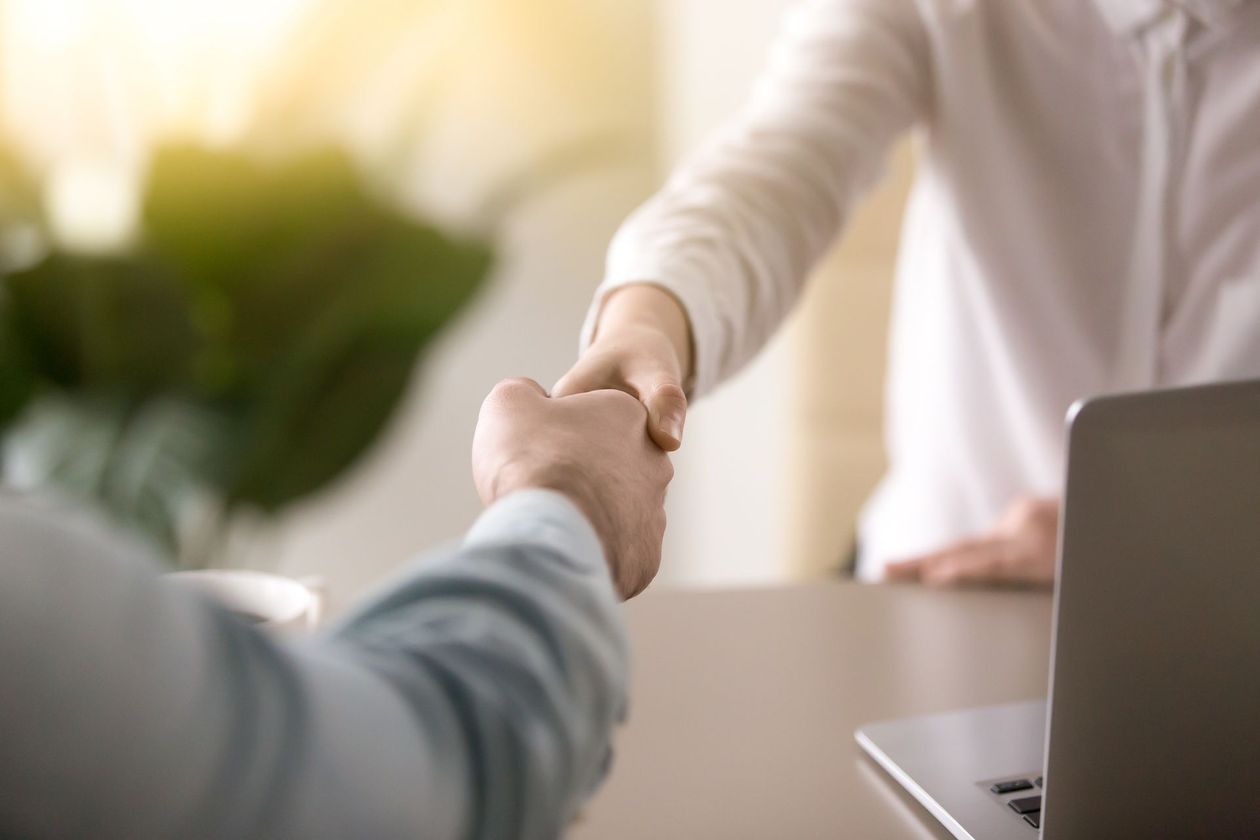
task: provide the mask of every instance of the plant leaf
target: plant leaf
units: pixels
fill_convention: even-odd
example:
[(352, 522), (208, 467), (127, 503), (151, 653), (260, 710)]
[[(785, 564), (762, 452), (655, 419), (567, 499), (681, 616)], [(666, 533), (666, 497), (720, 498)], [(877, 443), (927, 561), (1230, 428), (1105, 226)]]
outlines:
[(101, 509), (117, 523), (148, 538), (153, 547), (173, 562), (177, 553), (183, 521), (210, 492), (222, 467), (224, 451), (231, 447), (230, 429), (223, 419), (201, 406), (169, 398), (138, 403), (116, 397), (78, 398), (52, 394), (35, 402), (6, 440), (8, 478), (19, 488), (53, 490)]
[(170, 274), (152, 260), (78, 257), (56, 253), (31, 268), (4, 277), (5, 340), (24, 354), (37, 377), (64, 388), (127, 394), (136, 397), (176, 394), (188, 389), (191, 368), (202, 343), (190, 319), (187, 296)]
[(422, 236), (412, 229), (382, 227), (376, 236), (324, 263), (329, 270), (344, 271), (348, 293), (329, 301), (302, 332), (254, 400), (245, 435), (250, 444), (230, 498), (270, 510), (324, 487), (360, 457), (377, 437), (406, 392), (419, 354), (431, 339), (474, 294), (489, 268), (490, 254), (484, 247), (456, 243), (430, 231)]
[(226, 494), (232, 503), (272, 510), (325, 486), (353, 463), (377, 437), (405, 393), (418, 355), (445, 322), (470, 299), (488, 272), (491, 251), (480, 242), (462, 242), (398, 212), (367, 194), (345, 154), (320, 150), (271, 167), (239, 155), (173, 147), (157, 155), (145, 201), (146, 242), (189, 277), (201, 324), (211, 323), (204, 381), (220, 399), (241, 411), (241, 446)]
[(12, 308), (7, 305), (4, 290), (0, 287), (0, 431), (8, 426), (22, 411), (36, 390), (37, 382), (30, 359), (17, 334)]
[(388, 423), (413, 378), (416, 360), (435, 335), (471, 299), (487, 275), (493, 258), (488, 244), (457, 239), (399, 212), (366, 193), (344, 154), (320, 151), (277, 165), (266, 165), (240, 154), (181, 147), (158, 152), (143, 206), (144, 233), (141, 248), (124, 259), (57, 255), (2, 279), (0, 297), (0, 423), (27, 405), (14, 440), (31, 476), (98, 503), (169, 550), (178, 537), (188, 498), (207, 493), (219, 496), (226, 508), (248, 506), (270, 512), (327, 486), (364, 454)]

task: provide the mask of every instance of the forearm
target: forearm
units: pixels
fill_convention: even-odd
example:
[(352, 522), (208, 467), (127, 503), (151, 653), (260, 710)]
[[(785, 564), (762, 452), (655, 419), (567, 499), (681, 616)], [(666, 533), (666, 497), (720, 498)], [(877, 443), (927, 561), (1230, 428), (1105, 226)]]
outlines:
[[(602, 777), (608, 760), (611, 729), (625, 714), (629, 650), (617, 610), (617, 601), (597, 536), (572, 503), (548, 491), (522, 491), (503, 498), (482, 517), (459, 552), (422, 568), (408, 583), (393, 587), (334, 632), (335, 642), (348, 646), (408, 702), (419, 720), (435, 702), (446, 702), (457, 725), (443, 732), (466, 758), (470, 822), (463, 836), (481, 838), (556, 838)], [(439, 685), (442, 699), (431, 696), (433, 685)]]
[(7, 747), (0, 773), (0, 833), (5, 836), (92, 837), (553, 837), (601, 774), (610, 732), (625, 703), (626, 649), (597, 538), (573, 507), (549, 497), (530, 509), (518, 495), (491, 509), (467, 546), (427, 565), (380, 597), (326, 640), (285, 646), (227, 613), (173, 589), (99, 535), (13, 510), (0, 512), (5, 564), (0, 596), (0, 665), (7, 677), (0, 699), (0, 739)]
[[(877, 176), (887, 147), (926, 111), (929, 85), (925, 36), (915, 3), (904, 0), (816, 0), (804, 4), (790, 19), (750, 104), (718, 137), (677, 170), (666, 187), (629, 219), (614, 239), (595, 311), (605, 308), (612, 292), (628, 284), (651, 283), (668, 291), (681, 303), (692, 329), (695, 351), (691, 361), (700, 394), (735, 372), (763, 346), (797, 300), (805, 278), (838, 233), (853, 202)], [(588, 321), (587, 340), (596, 325)]]

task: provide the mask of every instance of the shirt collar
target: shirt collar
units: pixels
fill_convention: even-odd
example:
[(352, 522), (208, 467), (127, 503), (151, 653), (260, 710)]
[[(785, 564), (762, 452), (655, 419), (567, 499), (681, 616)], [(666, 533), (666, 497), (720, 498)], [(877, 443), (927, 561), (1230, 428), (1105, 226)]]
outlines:
[(1169, 7), (1180, 7), (1205, 26), (1214, 29), (1227, 26), (1231, 15), (1245, 0), (1095, 0), (1105, 20), (1117, 35), (1132, 36), (1160, 18)]
[(1096, 4), (1108, 24), (1117, 35), (1126, 36), (1133, 35), (1158, 18), (1165, 8), (1165, 0), (1096, 0)]
[(1243, 4), (1244, 0), (1173, 0), (1177, 4), (1183, 6), (1189, 13), (1205, 26), (1212, 29), (1224, 28), (1229, 24), (1231, 15)]

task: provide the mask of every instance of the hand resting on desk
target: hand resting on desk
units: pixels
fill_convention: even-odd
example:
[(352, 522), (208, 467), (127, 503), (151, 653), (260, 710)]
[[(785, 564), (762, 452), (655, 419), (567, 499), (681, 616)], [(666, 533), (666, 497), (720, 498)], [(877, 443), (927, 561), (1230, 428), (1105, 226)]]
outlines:
[(1058, 499), (1022, 499), (1010, 507), (996, 526), (989, 532), (960, 541), (933, 552), (887, 565), (886, 581), (915, 581), (938, 587), (975, 584), (1008, 583), (1049, 586), (1054, 581), (1060, 503)]

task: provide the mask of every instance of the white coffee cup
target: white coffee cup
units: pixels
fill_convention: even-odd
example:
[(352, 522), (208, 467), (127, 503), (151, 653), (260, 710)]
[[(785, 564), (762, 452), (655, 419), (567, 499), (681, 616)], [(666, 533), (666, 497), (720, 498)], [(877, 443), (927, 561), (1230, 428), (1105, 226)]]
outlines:
[(181, 585), (189, 586), (217, 601), (239, 615), (269, 630), (286, 634), (301, 634), (313, 631), (317, 626), (321, 616), (323, 598), (320, 583), (313, 580), (299, 580), (283, 576), (248, 570), (203, 570), (170, 573), (167, 578)]

